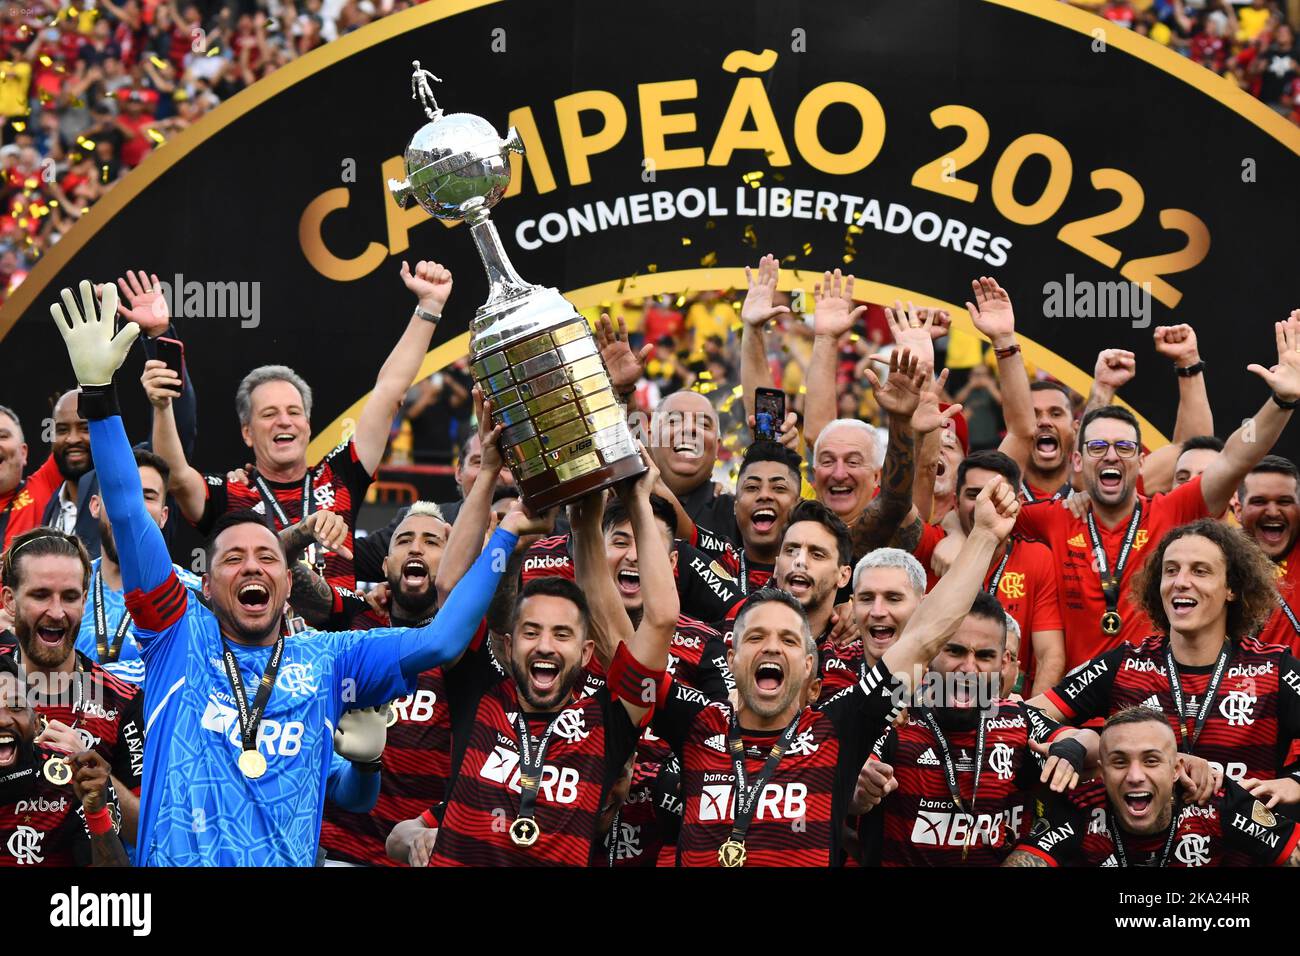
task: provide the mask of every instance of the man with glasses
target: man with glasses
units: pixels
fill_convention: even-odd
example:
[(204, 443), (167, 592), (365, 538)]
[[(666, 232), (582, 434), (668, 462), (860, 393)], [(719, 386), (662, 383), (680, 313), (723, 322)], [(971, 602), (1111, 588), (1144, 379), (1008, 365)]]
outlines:
[(1073, 463), (1092, 502), (1089, 510), (1079, 518), (1060, 502), (1036, 502), (1021, 509), (1015, 531), (1044, 541), (1053, 549), (1066, 637), (1066, 672), (1126, 640), (1134, 644), (1154, 632), (1149, 618), (1131, 600), (1129, 580), (1168, 531), (1198, 518), (1222, 514), (1242, 478), (1272, 449), (1300, 399), (1300, 309), (1286, 321), (1274, 324), (1278, 359), (1274, 367), (1248, 366), (1273, 389), (1262, 408), (1227, 440), (1222, 453), (1199, 476), (1167, 494), (1150, 497), (1138, 494), (1136, 486), (1142, 463), (1140, 425), (1132, 413), (1120, 406), (1106, 406), (1089, 411), (1080, 423)]

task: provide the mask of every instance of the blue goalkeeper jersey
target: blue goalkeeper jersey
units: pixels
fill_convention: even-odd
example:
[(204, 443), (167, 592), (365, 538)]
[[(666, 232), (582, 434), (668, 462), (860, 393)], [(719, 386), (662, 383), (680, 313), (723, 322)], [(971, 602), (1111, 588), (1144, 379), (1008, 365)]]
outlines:
[[(499, 527), (476, 562), (455, 587), (437, 617), (421, 628), (378, 628), (365, 631), (302, 633), (287, 637), (278, 673), (258, 730), (257, 747), (268, 763), (263, 777), (247, 779), (236, 766), (243, 745), (235, 701), (222, 661), (223, 646), (217, 618), (182, 585), (172, 566), (163, 538), (145, 509), (137, 469), (119, 416), (90, 420), (91, 444), (121, 563), (125, 598), (148, 675), (145, 685), (145, 750), (137, 846), (141, 865), (263, 866), (314, 865), (332, 756), (334, 726), (343, 710), (379, 705), (413, 691), (420, 672), (456, 659), (469, 643), (492, 598), (517, 536)], [(273, 648), (230, 642), (250, 698), (260, 681)]]

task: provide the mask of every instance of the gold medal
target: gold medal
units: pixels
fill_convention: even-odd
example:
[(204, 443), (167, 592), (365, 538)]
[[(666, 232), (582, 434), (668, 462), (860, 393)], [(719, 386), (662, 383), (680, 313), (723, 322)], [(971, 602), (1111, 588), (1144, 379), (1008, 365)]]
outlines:
[(1101, 622), (1101, 629), (1105, 634), (1113, 636), (1120, 633), (1122, 626), (1122, 618), (1116, 611), (1107, 611), (1102, 615)]
[(532, 846), (537, 840), (541, 831), (533, 819), (520, 817), (515, 819), (508, 830), (512, 841), (516, 846), (527, 847)]
[(743, 867), (747, 855), (747, 851), (744, 843), (733, 839), (729, 839), (720, 846), (718, 853), (718, 857), (720, 865), (727, 868)]
[(62, 786), (67, 784), (71, 781), (73, 773), (66, 759), (60, 758), (50, 758), (44, 763), (43, 772), (46, 779), (55, 786)]
[(242, 750), (238, 760), (238, 767), (245, 777), (252, 779), (260, 778), (266, 771), (267, 767), (266, 759), (256, 750)]

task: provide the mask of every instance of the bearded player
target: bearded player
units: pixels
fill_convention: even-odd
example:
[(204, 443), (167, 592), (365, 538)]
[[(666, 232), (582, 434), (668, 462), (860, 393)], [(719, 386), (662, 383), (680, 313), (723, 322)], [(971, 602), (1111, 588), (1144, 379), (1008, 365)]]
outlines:
[(976, 526), (953, 567), (909, 621), (901, 637), (858, 682), (814, 708), (807, 705), (811, 683), (817, 676), (817, 648), (806, 616), (795, 597), (785, 592), (767, 588), (749, 597), (738, 616), (730, 664), (737, 681), (738, 705), (710, 704), (688, 688), (675, 687), (657, 711), (653, 727), (682, 757), (684, 820), (678, 847), (678, 863), (689, 866), (833, 866), (841, 864), (841, 828), (857, 776), (874, 740), (920, 680), (922, 669), (955, 631), (977, 591), (989, 556), (1010, 531), (1019, 507), (1014, 489), (1004, 482), (987, 485), (977, 506)]
[(68, 288), (51, 310), (82, 388), (81, 409), (89, 421), (103, 499), (117, 543), (126, 598), (149, 675), (144, 704), (151, 721), (146, 747), (138, 845), (145, 865), (313, 865), (316, 859), (326, 782), (334, 752), (334, 728), (345, 709), (377, 706), (414, 690), (419, 673), (459, 656), (485, 612), (523, 516), (510, 515), (447, 602), (437, 620), (421, 628), (389, 628), (362, 632), (281, 634), (281, 615), (290, 588), (282, 542), (256, 513), (239, 511), (222, 517), (208, 543), (204, 593), (211, 610), (192, 599), (176, 577), (160, 532), (144, 506), (138, 471), (116, 405), (112, 381), (139, 329), (131, 322), (114, 336), (115, 289), (106, 285), (99, 304), (89, 282), (80, 283), (80, 305)]

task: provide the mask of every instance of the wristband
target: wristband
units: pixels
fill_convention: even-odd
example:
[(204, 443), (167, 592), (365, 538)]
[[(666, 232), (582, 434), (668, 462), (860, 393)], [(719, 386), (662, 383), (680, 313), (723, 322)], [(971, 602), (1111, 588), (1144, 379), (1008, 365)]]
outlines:
[(352, 765), (358, 772), (366, 774), (375, 774), (381, 772), (382, 768), (382, 759), (378, 759), (370, 762), (351, 761)]
[(994, 354), (997, 359), (1003, 359), (1008, 358), (1015, 354), (1021, 352), (1021, 348), (1019, 344), (1014, 344), (1005, 348), (994, 348)]
[(1087, 756), (1086, 748), (1073, 737), (1053, 742), (1048, 749), (1048, 757), (1055, 756), (1069, 763), (1075, 771), (1081, 773)]
[(88, 829), (92, 836), (100, 836), (113, 831), (113, 822), (107, 804), (99, 810), (85, 813), (85, 818)]
[(417, 306), (414, 311), (413, 317), (417, 317), (436, 326), (442, 316), (428, 312)]
[(1292, 410), (1300, 406), (1300, 399), (1288, 401), (1281, 399), (1275, 392), (1271, 394), (1273, 402), (1282, 409), (1287, 410)]
[(121, 415), (114, 386), (111, 382), (105, 385), (91, 386), (81, 386), (78, 396), (78, 413), (87, 420), (101, 420)]
[(1183, 377), (1193, 377), (1200, 374), (1204, 371), (1206, 364), (1204, 360), (1200, 360), (1189, 366), (1180, 368), (1176, 367), (1175, 370), (1178, 376)]

